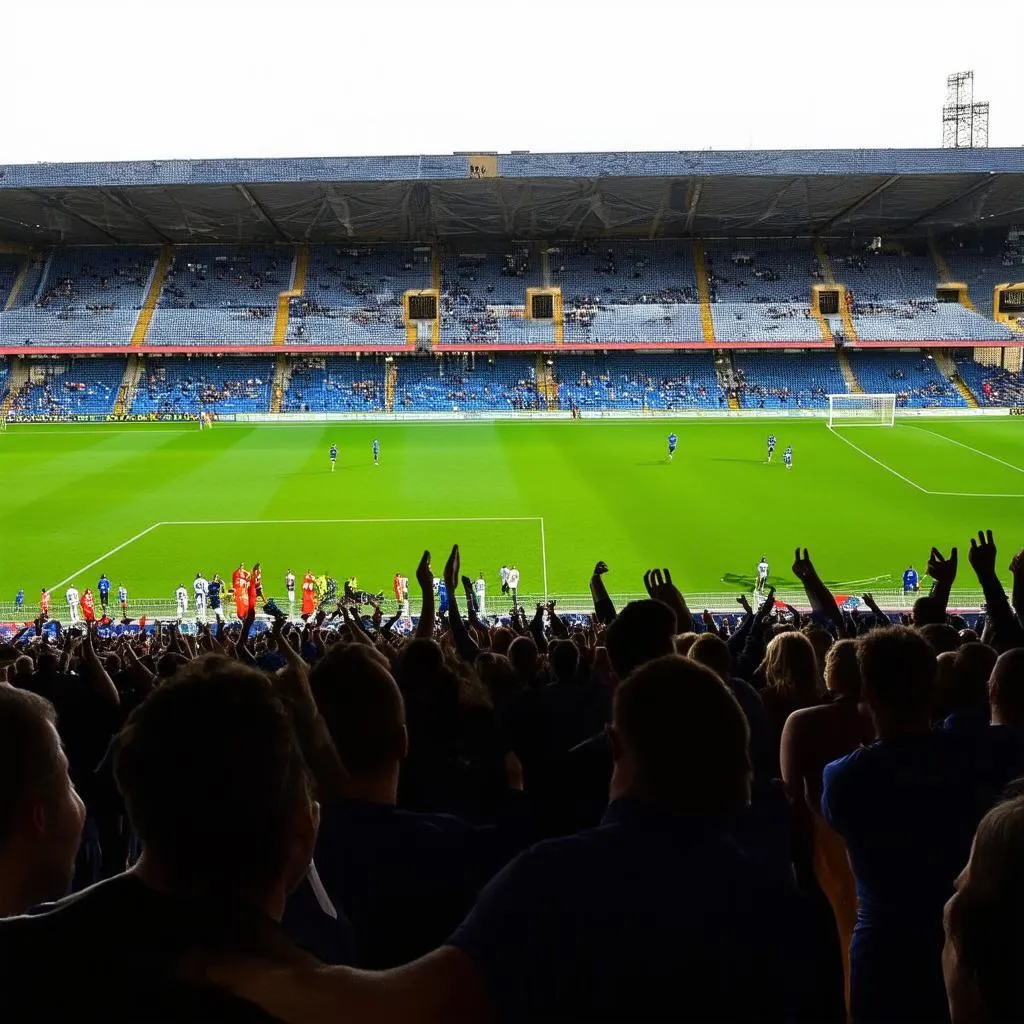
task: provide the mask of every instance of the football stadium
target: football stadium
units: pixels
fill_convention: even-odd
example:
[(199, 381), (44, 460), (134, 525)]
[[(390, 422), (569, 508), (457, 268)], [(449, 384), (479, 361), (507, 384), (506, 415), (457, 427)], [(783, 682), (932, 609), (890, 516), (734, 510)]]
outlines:
[[(985, 528), (1007, 535), (1024, 512), (1023, 459), (1024, 232), (1017, 229), (1024, 179), (1021, 149), (851, 152), (526, 154), (8, 167), (0, 184), (0, 411), (6, 486), (0, 500), (5, 545), (0, 592), (13, 620), (18, 590), (32, 609), (44, 587), (60, 605), (69, 586), (82, 593), (101, 571), (131, 594), (132, 617), (174, 615), (177, 586), (260, 561), (267, 596), (284, 597), (286, 573), (357, 580), (364, 592), (391, 594), (394, 575), (412, 576), (422, 550), (461, 544), (467, 569), (497, 601), (502, 565), (520, 569), (519, 600), (587, 610), (589, 570), (603, 559), (616, 597), (642, 596), (644, 571), (667, 562), (698, 605), (723, 613), (755, 588), (755, 566), (765, 556), (781, 601), (801, 592), (790, 567), (795, 546), (808, 547), (851, 608), (867, 590), (890, 609), (908, 608), (902, 573)], [(981, 590), (960, 581), (954, 604), (979, 611)], [(667, 435), (678, 436), (677, 456), (668, 460)]]
[(940, 149), (925, 97), (938, 65), (978, 57), (1003, 125), (1019, 131), (1024, 65), (1005, 58), (1006, 6), (898, 5), (596, 3), (291, 5), (183, 0), (173, 6), (86, 0), (5, 9), (4, 126), (0, 134), (0, 1023), (92, 1021), (114, 1024), (1001, 1024), (1024, 1021), (1024, 153), (973, 92), (973, 71), (949, 75)]

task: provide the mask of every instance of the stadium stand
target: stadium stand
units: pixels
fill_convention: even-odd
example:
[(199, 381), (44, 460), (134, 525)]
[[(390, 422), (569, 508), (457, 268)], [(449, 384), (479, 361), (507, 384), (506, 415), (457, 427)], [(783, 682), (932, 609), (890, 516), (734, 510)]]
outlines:
[(513, 244), (508, 251), (501, 253), (445, 252), (441, 260), (442, 319), (441, 328), (441, 343), (448, 344), (463, 342), (508, 344), (552, 340), (551, 324), (529, 323), (522, 320), (526, 288), (541, 285), (541, 275), (531, 246)]
[(395, 400), (395, 411), (416, 412), (460, 411), (475, 412), (544, 409), (547, 404), (537, 388), (535, 359), (510, 353), (494, 356), (444, 356), (434, 360), (406, 359), (399, 361)]
[(278, 294), (289, 287), (295, 250), (288, 246), (180, 246), (174, 250), (173, 261), (167, 273), (147, 337), (147, 344), (180, 345), (203, 345), (251, 343), (272, 343)]
[(403, 293), (408, 290), (430, 288), (432, 279), (430, 246), (409, 245), (400, 246), (310, 247), (303, 295), (290, 299), (288, 341), (300, 343), (377, 346), (384, 345), (404, 345), (406, 340), (402, 308)]
[(0, 253), (0, 311), (3, 311), (16, 281), (22, 264), (23, 258), (15, 254)]
[(685, 242), (604, 242), (562, 243), (549, 249), (552, 284), (563, 288), (566, 343), (628, 343), (640, 345), (661, 342), (686, 343), (703, 341), (695, 275), (689, 243)]
[(603, 355), (585, 356), (573, 354), (558, 355), (556, 363), (556, 375), (559, 382), (560, 401), (563, 408), (575, 407), (584, 410), (612, 409), (665, 410), (693, 407), (711, 409), (723, 408), (728, 400), (719, 382), (711, 355), (702, 353), (637, 353), (611, 352)]
[(890, 342), (987, 340), (1012, 337), (1012, 333), (1005, 327), (957, 303), (939, 303), (936, 299), (937, 272), (929, 255), (914, 254), (902, 249), (879, 249), (832, 246), (831, 261), (836, 279), (847, 286), (851, 294), (853, 322), (859, 339)]
[(831, 353), (810, 352), (785, 357), (772, 353), (737, 351), (734, 356), (737, 392), (744, 407), (766, 409), (828, 408), (828, 394), (843, 394), (847, 392), (847, 386), (835, 355)]
[(1000, 367), (985, 366), (975, 361), (970, 353), (963, 353), (956, 356), (956, 368), (962, 378), (975, 395), (980, 404), (991, 406), (1024, 407), (1024, 376), (1020, 373), (1014, 373)]
[(993, 313), (994, 288), (999, 284), (1014, 283), (1024, 280), (1024, 231), (1014, 231), (1001, 238), (997, 237), (971, 242), (952, 240), (947, 244), (948, 262), (953, 280), (967, 284), (973, 305), (984, 315), (991, 317)]
[(712, 302), (711, 309), (716, 340), (727, 342), (743, 342), (804, 341), (818, 343), (822, 341), (821, 331), (810, 310), (810, 296), (817, 262), (808, 243), (739, 239), (704, 243), (704, 248)]
[(870, 351), (858, 351), (849, 353), (851, 365), (864, 390), (869, 393), (897, 394), (897, 407), (913, 408), (958, 407), (966, 406), (966, 401), (936, 365), (934, 359), (925, 352), (905, 353)]
[[(124, 361), (117, 357), (57, 357), (44, 359), (34, 362), (28, 380), (16, 390), (10, 401), (10, 407), (15, 417), (26, 417), (50, 420), (88, 416), (106, 415), (112, 412), (124, 370)], [(0, 396), (5, 390), (5, 372), (0, 372)]]
[(150, 356), (147, 360), (143, 378), (131, 408), (132, 414), (196, 414), (202, 410), (218, 413), (268, 412), (274, 368), (270, 357), (175, 356), (160, 358)]
[(28, 274), (11, 308), (0, 313), (0, 330), (5, 339), (27, 345), (116, 345), (129, 343), (156, 257), (154, 251), (146, 248), (88, 246), (54, 250), (31, 261)]
[(284, 391), (281, 412), (380, 412), (384, 410), (384, 369), (382, 363), (372, 359), (334, 356), (328, 357), (296, 356), (292, 362), (289, 386)]

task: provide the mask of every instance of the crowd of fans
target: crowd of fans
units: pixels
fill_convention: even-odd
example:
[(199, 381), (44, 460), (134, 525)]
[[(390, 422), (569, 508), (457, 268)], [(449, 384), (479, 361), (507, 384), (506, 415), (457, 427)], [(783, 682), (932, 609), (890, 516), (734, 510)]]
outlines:
[(934, 586), (895, 624), (865, 595), (870, 615), (845, 614), (799, 548), (792, 569), (806, 590), (809, 611), (778, 611), (772, 593), (726, 636), (708, 614), (693, 614), (667, 569), (645, 574), (648, 598), (615, 610), (605, 586), (609, 566), (598, 562), (590, 580), (595, 615), (580, 627), (562, 621), (553, 605), (494, 627), (479, 619), (455, 546), (444, 569), (448, 614), (437, 614), (429, 552), (416, 570), (423, 602), (414, 637), (399, 637), (380, 614), (330, 630), (324, 616), (254, 636), (251, 619), (191, 638), (177, 631), (112, 637), (67, 629), (52, 643), (39, 622), (0, 648), (0, 823), (0, 1007), (5, 1021), (92, 1019), (108, 1021), (745, 1021), (968, 1022), (1024, 1020), (1024, 992), (1017, 979), (1024, 933), (1024, 551), (1010, 560), (1011, 598), (1000, 582), (992, 533), (972, 538), (967, 559), (985, 595), (987, 614), (974, 632), (946, 613), (959, 559), (933, 549), (927, 568)]

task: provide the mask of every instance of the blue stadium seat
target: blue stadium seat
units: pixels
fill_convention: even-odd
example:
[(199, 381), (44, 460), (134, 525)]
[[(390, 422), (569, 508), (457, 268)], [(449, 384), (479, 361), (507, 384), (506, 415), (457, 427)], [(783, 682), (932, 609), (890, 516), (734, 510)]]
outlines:
[(357, 359), (353, 356), (303, 357), (293, 359), (290, 382), (284, 394), (281, 412), (380, 412), (384, 410), (384, 366), (382, 362), (367, 358)]
[[(124, 359), (116, 356), (105, 357), (69, 356), (44, 359), (35, 364), (29, 380), (13, 397), (12, 404), (16, 416), (39, 417), (58, 419), (79, 416), (102, 416), (112, 413), (126, 365)], [(0, 396), (6, 389), (5, 381), (0, 379)]]
[(946, 408), (966, 406), (966, 401), (936, 365), (932, 357), (923, 352), (909, 353), (874, 351), (853, 351), (849, 353), (852, 368), (866, 393), (897, 394), (897, 408)]
[(274, 368), (272, 357), (254, 356), (223, 357), (195, 356), (148, 357), (131, 410), (132, 414), (169, 413), (197, 414), (201, 409), (221, 414), (269, 411)]

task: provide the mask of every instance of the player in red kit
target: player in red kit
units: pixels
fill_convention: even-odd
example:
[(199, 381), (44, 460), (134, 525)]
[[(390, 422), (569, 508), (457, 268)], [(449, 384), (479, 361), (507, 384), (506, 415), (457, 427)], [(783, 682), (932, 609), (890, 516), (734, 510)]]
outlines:
[(313, 614), (315, 609), (315, 579), (311, 571), (307, 571), (303, 579), (302, 588), (302, 609), (301, 614), (303, 619)]
[(42, 587), (39, 605), (41, 616), (48, 616), (50, 609), (50, 593), (44, 588)]
[(232, 574), (232, 584), (236, 607), (236, 613), (239, 619), (245, 619), (249, 609), (248, 591), (249, 583), (249, 575), (245, 568), (243, 562)]
[(87, 588), (81, 596), (80, 602), (83, 618), (87, 623), (95, 621), (95, 608), (93, 595), (91, 589)]
[(254, 564), (252, 572), (249, 577), (248, 588), (248, 607), (254, 610), (258, 608), (259, 601), (263, 599), (261, 564), (258, 562)]

